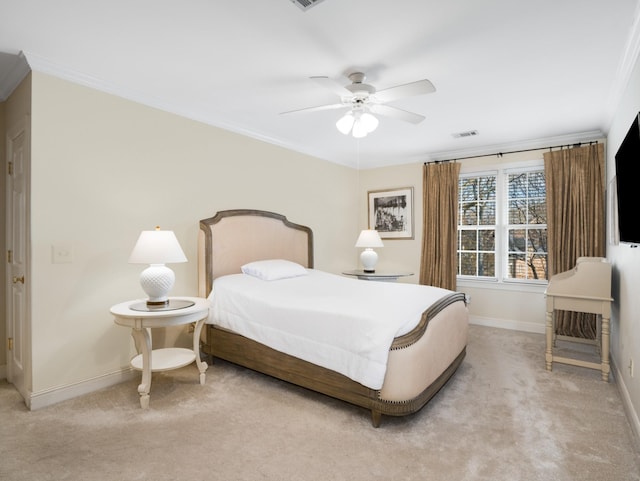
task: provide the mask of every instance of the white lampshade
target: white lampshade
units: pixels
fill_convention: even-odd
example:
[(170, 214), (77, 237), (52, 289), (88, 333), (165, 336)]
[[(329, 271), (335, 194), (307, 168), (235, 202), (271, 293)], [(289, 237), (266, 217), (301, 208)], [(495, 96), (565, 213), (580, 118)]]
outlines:
[(346, 135), (350, 132), (355, 120), (351, 112), (349, 112), (339, 119), (336, 124), (337, 129), (343, 134)]
[(175, 276), (172, 270), (163, 264), (168, 263), (176, 263), (187, 262), (187, 259), (173, 231), (163, 231), (157, 226), (155, 231), (143, 231), (140, 235), (129, 259), (129, 263), (151, 264), (140, 274), (140, 284), (148, 297), (147, 306), (160, 306), (169, 304), (168, 294), (175, 282)]
[(369, 133), (373, 132), (377, 127), (379, 123), (378, 119), (374, 116), (367, 112), (365, 112), (361, 115), (360, 120), (365, 130)]
[(360, 119), (356, 119), (353, 126), (352, 132), (352, 136), (355, 138), (361, 138), (365, 137), (368, 133), (363, 123)]
[(355, 247), (373, 248), (374, 247), (385, 247), (380, 237), (378, 232), (375, 230), (362, 230), (356, 242)]
[(164, 231), (157, 227), (154, 231), (143, 231), (140, 235), (129, 259), (129, 263), (152, 264), (177, 263), (186, 262), (188, 261), (173, 231)]
[(369, 273), (375, 272), (375, 266), (377, 263), (378, 257), (377, 253), (373, 250), (373, 247), (383, 247), (384, 245), (377, 231), (375, 230), (362, 230), (356, 242), (355, 247), (361, 247), (366, 249), (360, 255), (361, 264), (363, 264), (364, 272)]

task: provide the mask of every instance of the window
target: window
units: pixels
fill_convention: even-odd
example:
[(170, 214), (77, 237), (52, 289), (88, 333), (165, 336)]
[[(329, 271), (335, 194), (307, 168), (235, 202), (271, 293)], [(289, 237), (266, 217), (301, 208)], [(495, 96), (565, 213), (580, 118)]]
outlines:
[(482, 277), (496, 277), (495, 269), (496, 249), (496, 190), (497, 174), (488, 174), (490, 175), (466, 177), (459, 180), (458, 246), (458, 275)]
[(536, 167), (502, 168), (490, 171), (461, 174), (459, 182), (458, 243), (458, 277), (504, 281), (544, 281), (548, 280), (547, 259), (546, 189), (544, 169), (539, 163)]
[(510, 279), (547, 280), (547, 242), (546, 211), (546, 183), (543, 169), (534, 171), (507, 173), (507, 234), (508, 240), (506, 277)]

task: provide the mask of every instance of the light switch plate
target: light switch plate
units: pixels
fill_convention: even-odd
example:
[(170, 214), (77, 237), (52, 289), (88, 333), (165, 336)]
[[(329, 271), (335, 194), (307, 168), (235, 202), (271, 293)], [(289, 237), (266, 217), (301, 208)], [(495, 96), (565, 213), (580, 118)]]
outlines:
[(52, 246), (52, 262), (57, 264), (66, 263), (72, 263), (73, 259), (73, 247), (71, 243), (59, 243)]

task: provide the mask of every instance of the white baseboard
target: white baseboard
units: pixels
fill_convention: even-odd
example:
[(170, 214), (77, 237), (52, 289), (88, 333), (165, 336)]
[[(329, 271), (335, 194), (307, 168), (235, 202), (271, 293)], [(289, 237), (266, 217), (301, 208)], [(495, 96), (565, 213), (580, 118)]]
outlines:
[(67, 400), (118, 384), (132, 379), (136, 376), (141, 375), (136, 371), (128, 368), (123, 370), (111, 373), (74, 384), (54, 388), (43, 391), (31, 393), (28, 399), (24, 400), (27, 406), (30, 410), (36, 410)]
[(470, 316), (469, 321), (470, 324), (513, 330), (541, 334), (545, 334), (545, 325), (543, 324), (504, 319), (499, 319), (476, 316)]
[(640, 446), (640, 419), (637, 412), (635, 410), (621, 372), (618, 368), (613, 359), (611, 361), (611, 371), (616, 381), (622, 400), (624, 409), (631, 426), (637, 446)]

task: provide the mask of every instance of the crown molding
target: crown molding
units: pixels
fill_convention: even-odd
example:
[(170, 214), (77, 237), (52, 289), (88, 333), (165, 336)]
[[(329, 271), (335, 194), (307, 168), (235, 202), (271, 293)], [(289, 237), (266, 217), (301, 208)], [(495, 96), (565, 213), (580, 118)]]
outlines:
[(543, 150), (553, 147), (592, 142), (606, 138), (605, 134), (599, 130), (594, 130), (544, 138), (507, 143), (453, 151), (446, 151), (430, 154), (428, 161), (436, 161), (453, 160), (474, 157), (480, 157), (501, 154), (506, 154), (526, 150)]
[(214, 117), (206, 116), (199, 112), (190, 111), (170, 102), (151, 96), (147, 93), (126, 88), (90, 75), (70, 69), (41, 56), (28, 52), (24, 52), (32, 70), (59, 78), (77, 84), (100, 91), (169, 113), (259, 140), (286, 148), (293, 148), (292, 146), (262, 133), (247, 129), (242, 126)]

